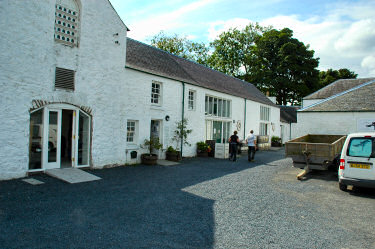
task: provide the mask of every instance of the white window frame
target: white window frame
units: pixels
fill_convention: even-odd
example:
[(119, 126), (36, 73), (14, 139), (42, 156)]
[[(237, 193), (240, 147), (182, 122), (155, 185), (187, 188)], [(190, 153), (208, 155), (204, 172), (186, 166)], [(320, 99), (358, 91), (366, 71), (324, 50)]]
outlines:
[(188, 110), (195, 110), (196, 102), (196, 91), (192, 90), (189, 90), (188, 97)]
[[(137, 143), (138, 131), (138, 122), (135, 120), (127, 120), (126, 135), (126, 142), (131, 144), (135, 144)], [(129, 130), (129, 128), (134, 128), (134, 130)], [(130, 138), (132, 138), (131, 142), (130, 139)]]
[(206, 116), (222, 118), (231, 118), (231, 107), (232, 107), (230, 99), (226, 99), (209, 95), (206, 95), (204, 105), (205, 103), (205, 114)]
[(259, 131), (259, 135), (264, 136), (262, 135), (266, 136), (269, 135), (269, 123), (261, 122), (260, 125)]
[[(162, 104), (162, 82), (152, 81), (151, 90), (151, 104), (154, 105), (161, 106)], [(155, 86), (159, 86), (158, 88)]]

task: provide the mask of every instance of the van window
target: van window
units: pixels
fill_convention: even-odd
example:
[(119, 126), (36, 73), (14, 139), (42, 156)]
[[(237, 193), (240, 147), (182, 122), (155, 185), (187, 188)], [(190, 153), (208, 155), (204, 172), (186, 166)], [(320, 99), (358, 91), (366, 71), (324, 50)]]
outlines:
[(369, 138), (352, 138), (350, 141), (347, 153), (348, 156), (359, 157), (374, 157), (373, 149), (373, 139)]

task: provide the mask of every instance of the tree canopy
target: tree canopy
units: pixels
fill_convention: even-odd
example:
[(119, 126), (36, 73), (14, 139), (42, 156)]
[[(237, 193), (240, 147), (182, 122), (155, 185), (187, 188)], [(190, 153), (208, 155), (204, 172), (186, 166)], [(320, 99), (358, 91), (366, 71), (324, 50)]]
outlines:
[(348, 69), (347, 68), (343, 68), (338, 70), (329, 69), (326, 71), (320, 71), (319, 74), (319, 88), (321, 88), (328, 85), (333, 82), (339, 79), (353, 79), (357, 78), (357, 74), (356, 74)]
[(206, 65), (207, 58), (208, 54), (208, 47), (203, 43), (199, 43), (193, 42), (189, 40), (185, 37), (180, 37), (176, 34), (170, 36), (166, 35), (162, 30), (161, 32), (154, 36), (151, 40), (151, 45), (158, 48), (168, 52), (182, 57), (191, 60), (195, 61), (200, 64)]

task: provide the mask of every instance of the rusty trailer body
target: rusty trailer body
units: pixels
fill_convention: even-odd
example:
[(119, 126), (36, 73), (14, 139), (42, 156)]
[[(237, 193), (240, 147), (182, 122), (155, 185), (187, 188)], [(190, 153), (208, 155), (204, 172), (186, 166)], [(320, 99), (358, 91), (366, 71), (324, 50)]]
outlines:
[(291, 157), (293, 161), (293, 166), (298, 168), (305, 169), (327, 170), (329, 166), (340, 153), (346, 138), (346, 136), (342, 135), (317, 135), (307, 134), (307, 135), (288, 141), (285, 145), (285, 151), (286, 157)]

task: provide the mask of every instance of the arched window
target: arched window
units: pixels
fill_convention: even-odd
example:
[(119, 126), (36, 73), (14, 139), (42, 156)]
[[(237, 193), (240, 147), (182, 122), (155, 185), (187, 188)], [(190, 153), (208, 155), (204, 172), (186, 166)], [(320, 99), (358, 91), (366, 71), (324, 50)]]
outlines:
[(74, 0), (57, 0), (55, 7), (55, 32), (54, 37), (56, 42), (71, 46), (78, 46), (79, 23), (80, 13), (79, 8), (79, 4)]

